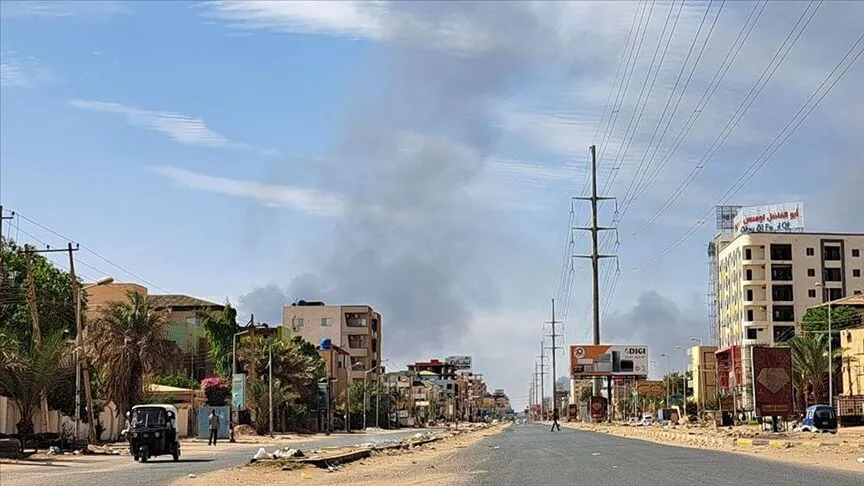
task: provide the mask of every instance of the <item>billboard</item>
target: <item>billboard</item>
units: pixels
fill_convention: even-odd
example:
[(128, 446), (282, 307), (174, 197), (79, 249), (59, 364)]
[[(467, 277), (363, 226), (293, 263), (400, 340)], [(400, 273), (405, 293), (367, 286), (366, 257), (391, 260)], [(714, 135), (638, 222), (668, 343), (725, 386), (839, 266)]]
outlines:
[(571, 378), (582, 378), (606, 376), (648, 376), (648, 359), (647, 346), (643, 345), (571, 345), (570, 350)]
[(637, 382), (637, 393), (639, 397), (650, 398), (666, 398), (666, 387), (662, 380), (645, 380)]
[(734, 229), (734, 220), (738, 213), (742, 208), (742, 206), (730, 206), (716, 206), (715, 210), (716, 216), (716, 229), (722, 233), (731, 233)]
[(456, 370), (472, 370), (472, 356), (451, 356), (444, 359), (446, 364), (454, 366)]
[(791, 348), (781, 347), (753, 346), (751, 350), (751, 358), (754, 388), (755, 410), (757, 417), (776, 416), (787, 416), (793, 414), (793, 389)]
[(245, 402), (246, 380), (246, 375), (238, 373), (232, 376), (232, 407), (236, 410), (245, 410), (246, 400)]
[(749, 233), (775, 233), (798, 232), (804, 231), (804, 215), (802, 202), (791, 202), (759, 206), (741, 207), (734, 219), (734, 234)]

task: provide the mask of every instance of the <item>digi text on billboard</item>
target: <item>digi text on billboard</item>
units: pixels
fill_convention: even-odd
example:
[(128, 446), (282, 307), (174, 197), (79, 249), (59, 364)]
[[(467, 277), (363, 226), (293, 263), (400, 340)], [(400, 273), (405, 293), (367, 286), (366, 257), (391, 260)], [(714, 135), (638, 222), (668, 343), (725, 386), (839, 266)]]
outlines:
[(571, 378), (583, 378), (609, 376), (634, 377), (647, 377), (649, 359), (646, 345), (571, 345), (570, 354)]

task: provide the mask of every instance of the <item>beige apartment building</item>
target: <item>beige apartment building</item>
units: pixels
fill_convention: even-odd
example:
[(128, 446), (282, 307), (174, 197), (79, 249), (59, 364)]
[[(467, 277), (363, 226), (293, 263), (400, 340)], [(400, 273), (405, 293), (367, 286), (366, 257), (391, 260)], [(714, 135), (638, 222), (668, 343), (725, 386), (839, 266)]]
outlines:
[(381, 364), (381, 350), (382, 320), (381, 315), (368, 305), (327, 305), (322, 302), (300, 302), (283, 308), (282, 325), (289, 328), (296, 334), (316, 345), (323, 339), (330, 339), (333, 344), (350, 352), (350, 375), (351, 381), (364, 379), (364, 375), (370, 380), (377, 380), (378, 370), (365, 373)]
[(750, 370), (749, 347), (756, 345), (771, 345), (791, 339), (800, 328), (801, 319), (808, 308), (821, 303), (864, 292), (864, 234), (814, 233), (763, 233), (721, 234), (714, 241), (717, 254), (714, 279), (716, 283), (716, 337), (721, 351), (733, 347), (739, 347), (741, 383), (735, 383), (740, 387), (742, 404), (746, 410), (753, 399), (749, 398)]

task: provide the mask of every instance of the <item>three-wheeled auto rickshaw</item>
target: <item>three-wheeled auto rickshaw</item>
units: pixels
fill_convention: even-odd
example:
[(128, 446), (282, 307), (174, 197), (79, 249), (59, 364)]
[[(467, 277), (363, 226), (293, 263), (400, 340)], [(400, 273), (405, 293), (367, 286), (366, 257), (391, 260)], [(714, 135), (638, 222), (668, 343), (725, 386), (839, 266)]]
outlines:
[(135, 461), (147, 462), (150, 458), (162, 455), (171, 455), (174, 461), (178, 461), (180, 454), (179, 434), (176, 426), (177, 410), (174, 406), (165, 404), (149, 404), (145, 405), (137, 405), (132, 408), (130, 420), (130, 430), (128, 434), (131, 453)]

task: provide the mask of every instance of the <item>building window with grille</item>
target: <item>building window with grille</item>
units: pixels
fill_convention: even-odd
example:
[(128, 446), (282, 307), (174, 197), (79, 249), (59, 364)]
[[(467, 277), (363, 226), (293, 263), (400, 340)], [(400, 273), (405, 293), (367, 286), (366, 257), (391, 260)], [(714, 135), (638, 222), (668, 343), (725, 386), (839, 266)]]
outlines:
[(292, 320), (292, 329), (297, 330), (304, 327), (304, 319), (301, 317), (294, 317)]
[(840, 246), (825, 246), (823, 250), (823, 254), (824, 260), (831, 261), (837, 261), (841, 260), (841, 250)]
[(332, 318), (326, 317), (322, 318), (321, 319), (321, 327), (332, 327)]
[(859, 257), (860, 255), (860, 249), (852, 249), (851, 253), (852, 255), (852, 257)]
[(824, 271), (824, 280), (831, 282), (838, 282), (842, 281), (842, 274), (840, 268), (825, 268)]
[(794, 322), (794, 306), (788, 305), (774, 305), (772, 311), (772, 317), (774, 322)]
[(808, 292), (808, 297), (812, 298), (816, 298), (816, 290), (814, 289), (809, 289)]
[(853, 269), (852, 272), (853, 277), (861, 277), (861, 270), (859, 269)]
[(815, 254), (815, 249), (811, 247), (807, 247), (809, 248), (806, 248), (806, 255), (809, 256), (814, 256)]
[(811, 268), (807, 270), (807, 273), (808, 277), (814, 277), (816, 276), (816, 272), (815, 269)]

